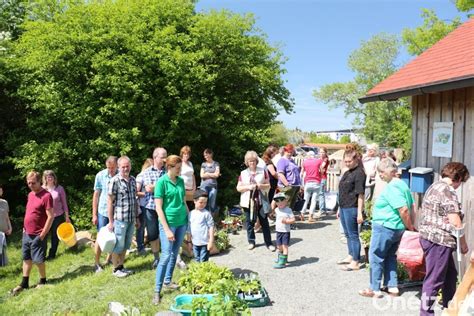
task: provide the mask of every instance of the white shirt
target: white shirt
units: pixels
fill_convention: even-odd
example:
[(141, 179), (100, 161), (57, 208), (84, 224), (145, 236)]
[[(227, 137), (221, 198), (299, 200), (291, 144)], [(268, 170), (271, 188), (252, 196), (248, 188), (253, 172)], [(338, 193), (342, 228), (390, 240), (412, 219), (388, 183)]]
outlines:
[(275, 210), (276, 217), (275, 226), (275, 231), (278, 232), (290, 232), (290, 224), (285, 224), (281, 222), (285, 218), (293, 218), (294, 216), (291, 209), (288, 207), (286, 207), (282, 209), (279, 209), (278, 206)]
[(193, 190), (193, 186), (194, 184), (193, 180), (194, 170), (191, 162), (189, 161), (186, 163), (182, 163), (180, 176), (183, 178), (186, 191), (187, 190)]

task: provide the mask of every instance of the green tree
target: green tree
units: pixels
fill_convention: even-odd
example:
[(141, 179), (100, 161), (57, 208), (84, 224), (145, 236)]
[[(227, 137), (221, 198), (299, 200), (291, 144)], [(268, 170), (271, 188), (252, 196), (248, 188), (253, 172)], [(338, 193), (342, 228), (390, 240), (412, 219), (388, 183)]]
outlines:
[(357, 99), (366, 94), (370, 89), (397, 70), (396, 59), (399, 53), (399, 42), (396, 36), (387, 34), (378, 34), (366, 42), (362, 42), (361, 47), (351, 54), (348, 61), (349, 67), (355, 73), (354, 80), (347, 82), (338, 82), (325, 85), (316, 90), (312, 93), (316, 99), (329, 105), (329, 108), (344, 107), (345, 116), (354, 115), (354, 125), (361, 128), (362, 132), (368, 141), (376, 142), (383, 146), (402, 147), (408, 153), (411, 149), (411, 111), (406, 98), (389, 102), (373, 102), (362, 105)]
[(270, 143), (275, 144), (282, 146), (288, 143), (289, 141), (289, 132), (286, 128), (282, 122), (277, 122), (270, 126)]
[(319, 135), (316, 133), (312, 132), (308, 135), (309, 137), (309, 138), (308, 142), (312, 143), (321, 144), (334, 144), (338, 142), (330, 137), (331, 136), (325, 135)]
[(402, 37), (403, 43), (407, 48), (408, 52), (413, 55), (419, 55), (434, 44), (443, 38), (449, 33), (458, 27), (461, 24), (459, 16), (448, 23), (438, 18), (436, 14), (433, 10), (423, 9), (421, 15), (424, 20), (423, 25), (412, 29), (407, 28), (402, 31)]
[(349, 135), (345, 135), (341, 137), (339, 141), (339, 143), (344, 144), (350, 143), (351, 141), (351, 139)]
[(280, 109), (291, 111), (292, 102), (282, 79), (284, 58), (278, 50), (267, 43), (263, 34), (255, 28), (252, 15), (242, 16), (225, 11), (196, 14), (193, 1), (157, 0), (119, 0), (101, 2), (71, 3), (39, 18), (22, 24), (24, 31), (19, 40), (13, 43), (12, 68), (20, 77), (20, 85), (17, 91), (27, 115), (23, 123), (25, 128), (8, 137), (7, 146), (12, 153), (8, 159), (22, 176), (30, 169), (42, 170), (50, 168), (56, 171), (68, 190), (76, 218), (84, 225), (89, 222), (91, 188), (94, 174), (101, 169), (106, 155), (129, 154), (134, 164), (133, 173), (137, 173), (142, 162), (158, 144), (166, 147), (169, 153), (178, 153), (180, 147), (188, 143), (194, 149), (193, 161), (199, 166), (202, 150), (207, 147), (214, 149), (216, 160), (220, 162), (222, 172), (220, 202), (235, 203), (235, 180), (246, 150), (251, 149), (261, 151), (269, 138), (269, 129)]

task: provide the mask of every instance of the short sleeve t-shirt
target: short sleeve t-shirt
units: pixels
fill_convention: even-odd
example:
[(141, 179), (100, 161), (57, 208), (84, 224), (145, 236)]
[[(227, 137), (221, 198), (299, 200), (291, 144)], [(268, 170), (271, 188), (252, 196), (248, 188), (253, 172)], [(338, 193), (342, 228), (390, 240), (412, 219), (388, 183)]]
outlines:
[(339, 184), (339, 202), (341, 208), (351, 208), (358, 207), (358, 194), (365, 194), (365, 186), (366, 176), (362, 168), (358, 164), (358, 166), (345, 172), (342, 177)]
[(164, 174), (158, 181), (155, 187), (154, 196), (155, 198), (159, 198), (163, 200), (163, 204), (162, 208), (168, 225), (172, 227), (178, 227), (187, 224), (187, 212), (185, 204), (185, 192), (184, 181), (180, 176), (176, 177), (176, 183), (173, 183), (167, 174)]
[(189, 162), (185, 163), (183, 161), (181, 168), (181, 172), (180, 176), (183, 178), (186, 190), (192, 190), (193, 188), (193, 183), (194, 185), (193, 179), (194, 171), (192, 163), (188, 161)]
[(53, 200), (51, 194), (42, 188), (38, 193), (33, 192), (33, 191), (28, 194), (28, 199), (26, 207), (26, 212), (24, 220), (24, 228), (26, 233), (30, 235), (40, 235), (45, 225), (47, 218), (47, 214), (46, 209), (53, 209)]
[[(289, 184), (290, 185), (301, 185), (300, 172), (300, 168), (295, 163), (295, 162), (285, 157), (283, 157), (278, 161), (277, 166), (277, 173), (282, 173), (285, 177)], [(279, 178), (278, 182), (278, 186), (283, 187), (284, 185)]]
[(386, 186), (375, 202), (372, 217), (373, 222), (391, 229), (406, 229), (399, 213), (398, 209), (405, 206), (410, 209), (414, 202), (408, 186), (401, 179), (393, 178)]
[(202, 246), (208, 244), (209, 240), (209, 230), (214, 226), (214, 222), (211, 214), (207, 209), (200, 210), (194, 209), (196, 210), (191, 211), (189, 215), (189, 225), (192, 238), (193, 245)]
[(321, 176), (320, 169), (322, 161), (322, 160), (314, 158), (307, 158), (303, 163), (304, 170), (306, 175), (305, 174), (304, 182), (306, 183), (311, 182), (315, 182), (320, 183), (321, 181)]
[(290, 218), (294, 217), (293, 213), (289, 207), (286, 207), (282, 209), (276, 208), (275, 211), (276, 216), (275, 227), (275, 231), (278, 232), (290, 232), (290, 224), (286, 224), (282, 223), (282, 219), (286, 218)]
[[(214, 161), (210, 164), (206, 163), (208, 162), (203, 162), (201, 166), (201, 168), (204, 172), (208, 173), (212, 173), (216, 172), (217, 168), (221, 168), (218, 162)], [(204, 179), (204, 177), (201, 182), (201, 188), (210, 187), (217, 187), (217, 179), (213, 178), (208, 178)]]

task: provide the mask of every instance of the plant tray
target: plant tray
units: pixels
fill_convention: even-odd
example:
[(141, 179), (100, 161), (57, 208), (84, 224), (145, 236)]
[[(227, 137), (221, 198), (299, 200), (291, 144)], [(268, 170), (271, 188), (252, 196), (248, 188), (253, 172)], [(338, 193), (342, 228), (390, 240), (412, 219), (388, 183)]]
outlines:
[(261, 297), (256, 298), (245, 296), (244, 296), (243, 300), (246, 302), (249, 307), (262, 307), (268, 305), (270, 301), (268, 294), (265, 288), (262, 287), (261, 290)]
[(185, 316), (190, 315), (192, 314), (192, 310), (185, 307), (185, 305), (189, 305), (193, 303), (192, 302), (194, 298), (199, 298), (204, 297), (209, 300), (207, 301), (212, 301), (216, 295), (217, 294), (183, 294), (175, 296), (175, 303), (171, 305), (170, 308), (171, 311), (180, 313)]

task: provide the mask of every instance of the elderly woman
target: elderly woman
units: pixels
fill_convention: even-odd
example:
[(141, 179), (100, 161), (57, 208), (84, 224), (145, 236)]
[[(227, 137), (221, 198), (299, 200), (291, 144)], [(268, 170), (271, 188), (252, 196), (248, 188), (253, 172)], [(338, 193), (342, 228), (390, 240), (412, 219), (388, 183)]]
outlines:
[(375, 202), (372, 215), (372, 234), (369, 251), (370, 271), (370, 288), (358, 292), (361, 296), (382, 298), (381, 287), (382, 276), (384, 285), (390, 295), (395, 296), (399, 295), (397, 275), (397, 258), (396, 253), (405, 229), (414, 230), (410, 217), (410, 211), (414, 202), (409, 189), (405, 182), (396, 177), (397, 170), (397, 166), (393, 160), (389, 158), (385, 158), (379, 162), (377, 169), (381, 177), (388, 184)]
[(363, 169), (358, 152), (351, 150), (346, 150), (344, 154), (344, 163), (347, 168), (342, 177), (339, 183), (339, 203), (340, 207), (337, 213), (337, 218), (340, 218), (347, 241), (349, 255), (344, 259), (337, 262), (343, 266), (340, 270), (348, 271), (359, 270), (360, 253), (361, 247), (359, 237), (358, 224), (361, 224), (363, 220), (362, 212), (364, 205), (365, 182), (366, 176)]
[(200, 188), (208, 193), (208, 201), (207, 208), (215, 217), (215, 213), (217, 210), (216, 204), (217, 190), (217, 179), (220, 175), (220, 167), (219, 163), (213, 160), (213, 152), (210, 148), (205, 149), (203, 154), (205, 161), (202, 163), (200, 173), (201, 181)]
[[(434, 315), (433, 306), (439, 289), (442, 289), (442, 303), (445, 309), (455, 293), (457, 272), (452, 254), (456, 246), (456, 239), (452, 234), (458, 228), (462, 228), (463, 213), (455, 190), (470, 177), (468, 169), (464, 164), (457, 162), (450, 162), (444, 166), (441, 172), (441, 179), (430, 186), (426, 192), (422, 203), (421, 220), (419, 225), (420, 241), (424, 253), (426, 268), (426, 275), (423, 283), (420, 315)], [(461, 253), (465, 254), (469, 251), (464, 235), (460, 240)]]
[(264, 199), (270, 187), (268, 176), (268, 174), (263, 168), (257, 167), (258, 159), (258, 154), (254, 151), (248, 151), (245, 155), (244, 162), (248, 168), (242, 171), (239, 177), (237, 187), (237, 191), (241, 193), (240, 201), (240, 205), (243, 209), (246, 216), (247, 237), (249, 245), (247, 249), (251, 250), (255, 248), (255, 237), (254, 226), (257, 219), (258, 218), (260, 222), (266, 246), (270, 251), (275, 251), (276, 249), (271, 240), (271, 236), (269, 224), (267, 216), (262, 210), (263, 204), (262, 199)]
[(287, 144), (284, 148), (283, 156), (279, 160), (277, 164), (278, 181), (278, 185), (280, 192), (284, 192), (288, 198), (288, 206), (293, 210), (296, 199), (296, 195), (299, 191), (301, 185), (300, 170), (299, 166), (293, 161), (292, 157), (295, 151), (293, 144)]
[(50, 192), (52, 196), (53, 200), (54, 218), (50, 231), (49, 235), (51, 235), (51, 247), (49, 250), (48, 257), (45, 259), (50, 260), (55, 258), (59, 242), (59, 240), (56, 232), (59, 225), (66, 221), (66, 222), (70, 223), (69, 210), (67, 202), (66, 195), (64, 188), (60, 185), (58, 185), (58, 181), (54, 171), (50, 170), (46, 170), (43, 174), (43, 188)]
[(159, 218), (159, 231), (161, 247), (162, 249), (156, 272), (156, 279), (155, 292), (152, 303), (156, 305), (161, 302), (160, 293), (163, 287), (167, 289), (175, 290), (179, 288), (176, 283), (172, 283), (171, 281), (179, 250), (184, 238), (186, 232), (188, 221), (188, 210), (185, 201), (185, 187), (183, 179), (179, 176), (182, 163), (181, 157), (174, 155), (169, 155), (166, 160), (166, 165), (167, 173), (159, 178), (154, 190), (156, 210)]

